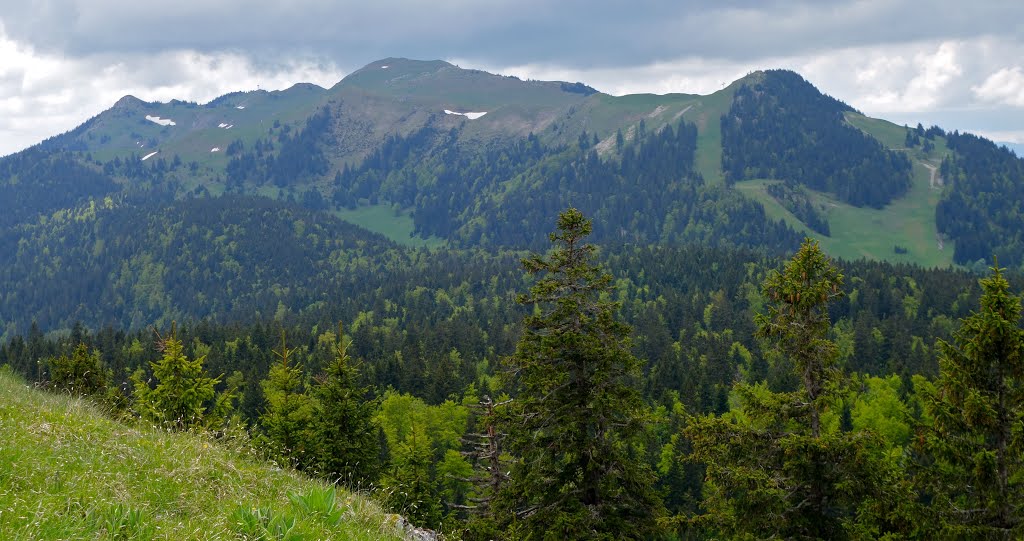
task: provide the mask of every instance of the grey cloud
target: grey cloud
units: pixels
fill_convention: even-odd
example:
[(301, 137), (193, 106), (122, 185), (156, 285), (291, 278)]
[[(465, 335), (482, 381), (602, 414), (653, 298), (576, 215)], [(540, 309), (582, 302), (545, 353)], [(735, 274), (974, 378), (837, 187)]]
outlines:
[(1024, 9), (1017, 2), (958, 2), (942, 0), (924, 6), (918, 2), (902, 1), (828, 2), (738, 1), (714, 2), (643, 0), (634, 2), (569, 0), (560, 2), (443, 0), (436, 2), (385, 0), (374, 2), (338, 2), (326, 0), (297, 0), (293, 2), (166, 0), (132, 3), (112, 0), (43, 0), (26, 4), (13, 2), (0, 7), (0, 17), (9, 35), (42, 49), (57, 47), (72, 55), (187, 48), (209, 51), (233, 48), (259, 56), (299, 50), (329, 57), (350, 69), (383, 56), (407, 56), (419, 58), (469, 58), (487, 64), (557, 62), (584, 68), (635, 65), (689, 55), (730, 59), (799, 54), (826, 48), (987, 34), (1020, 36)]

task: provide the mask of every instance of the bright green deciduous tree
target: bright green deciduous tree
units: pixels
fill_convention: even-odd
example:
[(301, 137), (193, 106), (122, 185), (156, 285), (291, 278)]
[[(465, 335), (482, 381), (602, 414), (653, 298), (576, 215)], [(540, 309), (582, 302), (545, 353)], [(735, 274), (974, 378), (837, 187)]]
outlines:
[(392, 448), (390, 465), (382, 480), (384, 499), (390, 508), (406, 516), (416, 525), (431, 528), (440, 528), (442, 517), (441, 497), (435, 482), (433, 472), (434, 457), (432, 451), (432, 443), (422, 425), (414, 425), (405, 438)]
[(526, 271), (542, 277), (519, 302), (537, 307), (525, 320), (525, 328), (514, 355), (506, 359), (507, 381), (513, 392), (506, 448), (516, 459), (509, 483), (505, 484), (496, 503), (510, 521), (508, 536), (517, 539), (631, 539), (648, 537), (657, 530), (656, 520), (664, 511), (654, 487), (654, 475), (634, 450), (644, 430), (645, 406), (633, 384), (642, 364), (630, 351), (629, 327), (616, 319), (617, 304), (605, 299), (612, 294), (611, 276), (592, 263), (596, 248), (583, 242), (593, 227), (580, 211), (570, 208), (559, 215), (556, 232), (549, 236), (555, 247), (547, 256), (534, 255), (522, 261)]
[(1024, 330), (1020, 329), (1021, 299), (1009, 293), (1009, 285), (997, 265), (990, 276), (981, 280), (982, 294), (979, 311), (963, 319), (952, 344), (940, 340), (940, 374), (933, 393), (925, 399), (928, 412), (935, 422), (927, 443), (935, 460), (933, 470), (939, 480), (935, 505), (943, 517), (944, 534), (954, 538), (993, 539), (1020, 539), (1024, 534)]
[(439, 529), (451, 514), (451, 509), (445, 509), (444, 492), (458, 484), (457, 479), (445, 479), (440, 477), (469, 467), (459, 455), (448, 452), (461, 448), (469, 417), (468, 408), (450, 400), (437, 405), (429, 405), (419, 398), (389, 390), (382, 397), (375, 419), (383, 434), (390, 454), (390, 460), (380, 480), (380, 490), (385, 501), (395, 511), (407, 515), (416, 525)]

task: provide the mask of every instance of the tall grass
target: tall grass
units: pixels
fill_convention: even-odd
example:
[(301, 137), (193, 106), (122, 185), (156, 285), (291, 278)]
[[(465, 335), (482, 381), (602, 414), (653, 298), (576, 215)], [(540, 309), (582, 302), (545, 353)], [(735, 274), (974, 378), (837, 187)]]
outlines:
[(309, 479), (260, 459), (246, 444), (225, 445), (202, 433), (173, 434), (149, 426), (131, 426), (112, 420), (89, 401), (32, 389), (6, 369), (0, 369), (0, 535), (4, 540), (70, 539), (401, 539), (394, 517), (363, 497)]

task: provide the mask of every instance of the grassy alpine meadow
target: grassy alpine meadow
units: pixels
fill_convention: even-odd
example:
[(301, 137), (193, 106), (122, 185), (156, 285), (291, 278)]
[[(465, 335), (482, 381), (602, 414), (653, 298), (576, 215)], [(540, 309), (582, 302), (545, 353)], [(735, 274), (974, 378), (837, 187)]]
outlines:
[(334, 214), (344, 220), (385, 236), (393, 241), (406, 246), (415, 247), (438, 247), (444, 245), (444, 241), (436, 237), (425, 238), (414, 235), (415, 226), (412, 218), (407, 212), (397, 211), (392, 205), (382, 204), (361, 206), (354, 209), (343, 209), (334, 211)]
[(0, 370), (0, 531), (6, 540), (87, 539), (353, 539), (401, 539), (397, 518), (363, 497), (309, 479), (259, 458), (247, 445), (230, 446), (198, 433), (173, 434), (148, 426), (131, 426), (111, 419), (88, 400), (34, 390), (3, 366)]
[[(737, 182), (734, 186), (747, 196), (762, 203), (768, 216), (774, 219), (781, 219), (798, 231), (819, 240), (822, 246), (830, 256), (848, 260), (865, 258), (875, 260), (914, 263), (927, 267), (947, 267), (952, 265), (953, 245), (947, 240), (939, 250), (933, 212), (941, 193), (929, 187), (929, 171), (915, 161), (913, 183), (909, 193), (882, 209), (856, 207), (839, 201), (828, 194), (805, 188), (815, 205), (824, 209), (832, 231), (832, 237), (827, 237), (813, 232), (765, 191), (765, 186), (778, 180), (754, 180)], [(895, 253), (896, 246), (906, 249), (906, 253)]]
[[(933, 150), (926, 153), (919, 148), (905, 148), (906, 128), (883, 120), (874, 119), (855, 113), (847, 113), (846, 118), (849, 123), (875, 137), (890, 149), (906, 153), (912, 164), (912, 186), (906, 194), (896, 199), (884, 208), (856, 207), (842, 202), (828, 194), (804, 187), (815, 205), (824, 210), (832, 231), (832, 237), (825, 237), (813, 232), (781, 205), (765, 191), (765, 186), (775, 180), (754, 180), (737, 182), (734, 186), (746, 195), (761, 202), (771, 219), (781, 219), (797, 230), (819, 240), (823, 248), (832, 256), (849, 260), (864, 258), (897, 262), (913, 263), (926, 267), (948, 267), (952, 265), (953, 243), (946, 239), (940, 240), (935, 223), (935, 210), (942, 194), (943, 181), (936, 172), (943, 158), (949, 154), (944, 137), (935, 137)], [(897, 245), (906, 253), (895, 253)]]

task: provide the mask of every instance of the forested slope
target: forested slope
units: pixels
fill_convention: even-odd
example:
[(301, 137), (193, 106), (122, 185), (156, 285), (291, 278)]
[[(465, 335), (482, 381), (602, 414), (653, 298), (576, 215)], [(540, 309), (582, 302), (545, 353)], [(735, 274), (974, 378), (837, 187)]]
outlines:
[(940, 231), (957, 240), (954, 261), (960, 264), (969, 264), (979, 260), (989, 260), (996, 255), (1002, 265), (1019, 266), (1024, 260), (1024, 216), (1021, 212), (1020, 203), (1024, 198), (1024, 160), (1004, 147), (998, 147), (992, 142), (970, 134), (951, 133), (947, 137), (947, 145), (956, 153), (942, 162), (940, 174), (951, 185), (936, 211), (936, 222)]
[[(961, 318), (976, 318), (979, 288), (969, 273), (866, 262), (840, 263), (842, 281), (828, 287), (830, 301), (814, 309), (828, 325), (815, 327), (829, 344), (829, 374), (813, 433), (806, 430), (806, 409), (799, 405), (808, 383), (789, 352), (762, 338), (766, 311), (782, 302), (797, 303), (802, 290), (777, 295), (765, 284), (777, 279), (780, 261), (754, 251), (694, 246), (680, 247), (606, 246), (595, 261), (610, 272), (596, 300), (608, 307), (605, 317), (632, 323), (632, 331), (620, 326), (620, 351), (637, 359), (626, 380), (639, 399), (647, 428), (631, 434), (630, 461), (654, 474), (657, 504), (672, 520), (644, 525), (664, 533), (670, 525), (685, 535), (711, 535), (734, 527), (843, 532), (856, 527), (879, 527), (911, 539), (957, 522), (928, 522), (945, 504), (923, 504), (910, 495), (910, 479), (928, 480), (908, 465), (920, 453), (934, 453), (930, 414), (938, 407), (930, 378), (949, 382), (950, 345), (965, 341)], [(109, 376), (109, 388), (131, 415), (146, 417), (153, 386), (168, 374), (160, 365), (176, 359), (202, 368), (209, 395), (200, 401), (215, 429), (223, 422), (222, 405), (237, 401), (239, 420), (251, 426), (265, 453), (313, 473), (333, 455), (325, 454), (318, 413), (329, 399), (374, 411), (358, 417), (381, 435), (368, 446), (381, 470), (355, 470), (379, 483), (381, 497), (389, 506), (409, 513), (417, 523), (471, 535), (492, 530), (478, 524), (469, 504), (486, 493), (477, 482), (472, 451), (496, 418), (486, 412), (489, 398), (514, 389), (515, 374), (503, 371), (535, 309), (516, 300), (529, 285), (511, 254), (450, 251), (409, 251), (396, 258), (410, 267), (388, 275), (387, 283), (358, 283), (352, 302), (321, 310), (283, 311), (277, 321), (223, 324), (209, 321), (131, 332), (109, 327), (93, 332), (80, 326), (46, 338), (36, 326), (0, 346), (0, 361), (48, 386), (59, 385), (68, 363), (84, 363)], [(733, 524), (722, 506), (747, 505), (751, 500), (722, 500), (732, 480), (704, 468), (721, 467), (749, 448), (762, 449), (785, 473), (784, 484), (801, 479), (803, 459), (830, 469), (828, 478), (814, 478), (836, 498), (807, 509), (759, 491), (781, 512), (811, 517), (789, 525), (768, 521), (756, 510), (743, 514), (746, 526)], [(891, 490), (860, 499), (844, 479), (874, 487), (880, 478), (867, 475), (877, 467)], [(823, 509), (840, 513), (825, 525), (813, 517)], [(785, 451), (791, 443), (813, 451), (807, 455)], [(760, 418), (781, 429), (761, 434)], [(870, 515), (852, 511), (860, 504), (873, 505)], [(739, 475), (764, 466), (743, 462)], [(934, 490), (959, 490), (950, 480)], [(707, 512), (710, 522), (689, 520)], [(491, 515), (501, 524), (509, 515)]]
[(781, 179), (800, 183), (819, 190), (832, 193), (839, 199), (856, 206), (883, 207), (893, 199), (904, 194), (910, 186), (910, 161), (903, 155), (885, 148), (876, 140), (845, 123), (842, 113), (852, 110), (849, 106), (821, 93), (797, 74), (782, 70), (771, 70), (764, 73), (752, 84), (743, 85), (736, 93), (730, 111), (721, 118), (723, 147), (722, 168), (731, 181), (755, 178)]
[(92, 325), (113, 324), (134, 329), (178, 319), (212, 317), (229, 320), (273, 315), (279, 301), (296, 310), (333, 300), (318, 292), (328, 289), (340, 303), (352, 293), (342, 283), (354, 284), (362, 280), (385, 281), (384, 272), (373, 274), (358, 268), (370, 261), (379, 272), (393, 265), (386, 256), (395, 246), (382, 237), (328, 215), (263, 198), (229, 197), (170, 201), (117, 201), (58, 212), (42, 223), (4, 231), (0, 236), (0, 280), (4, 283), (0, 314), (6, 325), (36, 321), (45, 328), (67, 327), (76, 320)]

